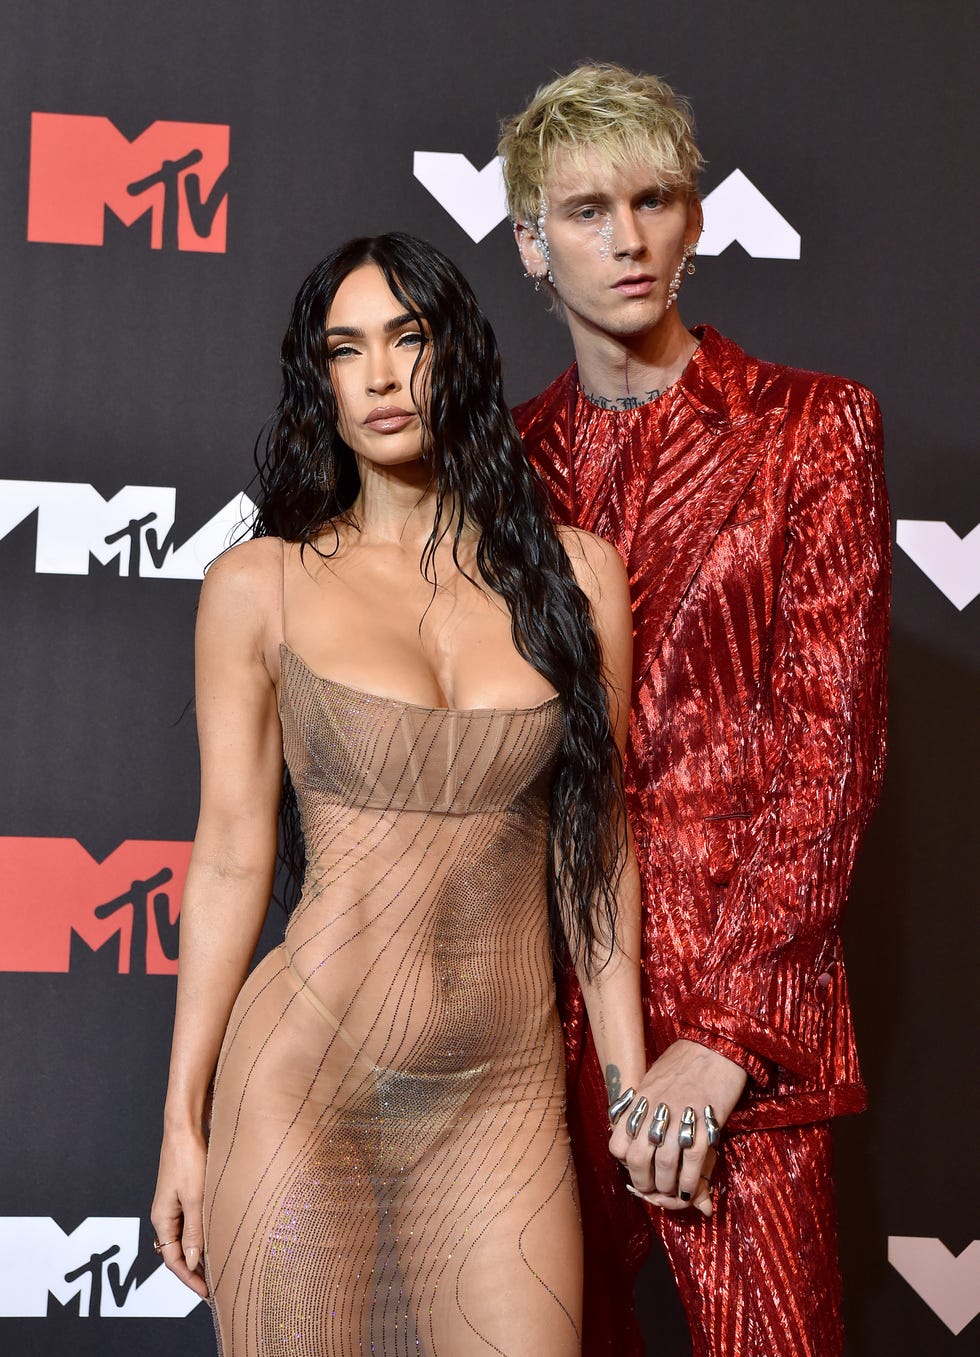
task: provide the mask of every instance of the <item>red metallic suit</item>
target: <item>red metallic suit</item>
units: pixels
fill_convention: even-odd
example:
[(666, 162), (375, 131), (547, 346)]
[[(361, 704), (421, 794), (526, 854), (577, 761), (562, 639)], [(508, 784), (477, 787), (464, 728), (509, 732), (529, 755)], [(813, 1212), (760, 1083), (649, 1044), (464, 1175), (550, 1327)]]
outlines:
[(573, 980), (564, 997), (572, 1125), (582, 1192), (588, 1257), (586, 1353), (638, 1351), (629, 1298), (633, 1275), (655, 1229), (667, 1248), (687, 1311), (697, 1357), (793, 1357), (839, 1353), (842, 1344), (828, 1118), (865, 1106), (840, 951), (839, 925), (856, 852), (879, 792), (883, 762), (890, 525), (881, 467), (880, 417), (873, 395), (854, 383), (757, 361), (706, 326), (693, 331), (701, 343), (682, 378), (659, 399), (629, 411), (599, 409), (580, 392), (574, 367), (515, 414), (530, 455), (545, 478), (557, 516), (613, 541), (628, 564), (634, 605), (636, 661), (627, 789), (644, 887), (644, 1003), (651, 1059), (680, 1037), (695, 1040), (739, 1062), (750, 1074), (744, 1096), (731, 1117), (715, 1176), (715, 1216), (647, 1210), (624, 1192), (624, 1174), (606, 1153), (606, 1095)]

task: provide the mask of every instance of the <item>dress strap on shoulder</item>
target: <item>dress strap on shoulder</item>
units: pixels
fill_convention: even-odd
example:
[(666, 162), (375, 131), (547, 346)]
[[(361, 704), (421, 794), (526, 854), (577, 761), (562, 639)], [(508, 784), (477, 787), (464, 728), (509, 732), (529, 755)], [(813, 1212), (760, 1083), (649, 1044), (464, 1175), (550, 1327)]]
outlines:
[(280, 554), (281, 552), (279, 583), (279, 629), (281, 642), (288, 647), (288, 642), (286, 634), (286, 584), (285, 580), (286, 570), (286, 552), (287, 544), (285, 540), (280, 537)]

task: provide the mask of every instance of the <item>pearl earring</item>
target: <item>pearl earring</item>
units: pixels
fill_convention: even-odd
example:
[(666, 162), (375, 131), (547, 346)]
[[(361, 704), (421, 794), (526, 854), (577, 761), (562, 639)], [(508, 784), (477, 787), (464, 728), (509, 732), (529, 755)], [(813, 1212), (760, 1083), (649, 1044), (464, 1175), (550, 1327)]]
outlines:
[(681, 260), (674, 274), (668, 287), (666, 309), (668, 309), (676, 302), (684, 273), (692, 276), (695, 272), (694, 256), (697, 248), (693, 245), (687, 245), (684, 250)]

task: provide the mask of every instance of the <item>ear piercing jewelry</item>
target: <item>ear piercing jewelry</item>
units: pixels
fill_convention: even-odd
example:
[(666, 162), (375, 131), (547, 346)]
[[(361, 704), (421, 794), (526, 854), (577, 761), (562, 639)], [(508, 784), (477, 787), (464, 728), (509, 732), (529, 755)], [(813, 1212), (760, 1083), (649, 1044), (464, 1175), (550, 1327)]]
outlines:
[(536, 236), (538, 244), (547, 267), (547, 281), (554, 286), (554, 280), (550, 266), (550, 252), (545, 230), (545, 222), (547, 214), (547, 205), (545, 204), (541, 209), (536, 220)]
[(692, 1107), (686, 1107), (682, 1115), (679, 1126), (677, 1139), (680, 1150), (687, 1150), (694, 1146), (696, 1118)]
[(696, 270), (695, 262), (696, 248), (695, 244), (688, 244), (685, 248), (680, 262), (674, 274), (668, 287), (666, 307), (668, 308), (676, 302), (685, 271), (689, 276), (694, 274)]

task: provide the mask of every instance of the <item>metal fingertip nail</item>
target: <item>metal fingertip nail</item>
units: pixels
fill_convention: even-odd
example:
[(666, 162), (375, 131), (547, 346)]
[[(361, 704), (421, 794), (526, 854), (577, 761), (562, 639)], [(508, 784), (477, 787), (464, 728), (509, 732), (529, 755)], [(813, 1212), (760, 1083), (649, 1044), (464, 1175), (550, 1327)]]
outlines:
[(635, 1138), (637, 1134), (648, 1109), (648, 1101), (645, 1097), (641, 1096), (637, 1101), (626, 1122), (626, 1129), (627, 1133), (631, 1138)]
[(609, 1105), (608, 1114), (610, 1122), (614, 1125), (618, 1119), (626, 1109), (632, 1102), (635, 1096), (635, 1091), (631, 1086), (621, 1094), (613, 1103)]

